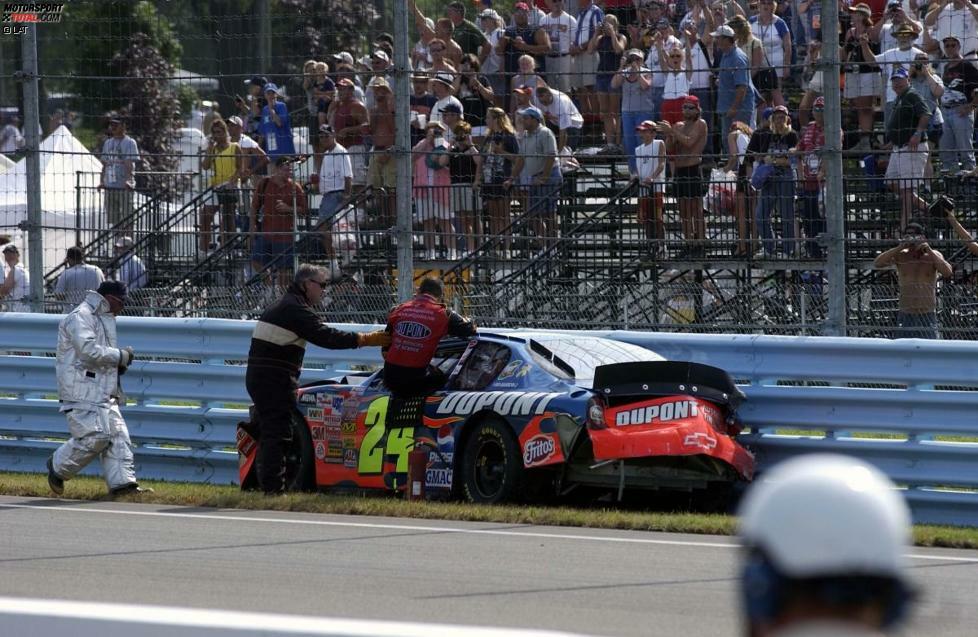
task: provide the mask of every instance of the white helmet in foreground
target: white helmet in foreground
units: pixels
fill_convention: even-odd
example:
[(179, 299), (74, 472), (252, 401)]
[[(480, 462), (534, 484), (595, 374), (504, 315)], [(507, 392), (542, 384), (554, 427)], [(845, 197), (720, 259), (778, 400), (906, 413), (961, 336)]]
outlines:
[[(819, 617), (826, 620), (871, 617), (877, 629), (894, 625), (903, 616), (912, 594), (905, 579), (903, 556), (909, 544), (911, 529), (909, 509), (893, 483), (877, 469), (859, 460), (839, 455), (811, 454), (778, 464), (747, 492), (740, 509), (740, 534), (749, 553), (742, 576), (742, 591), (748, 619), (752, 626), (776, 623), (790, 609), (792, 615)], [(877, 613), (855, 612), (868, 608), (877, 609)]]

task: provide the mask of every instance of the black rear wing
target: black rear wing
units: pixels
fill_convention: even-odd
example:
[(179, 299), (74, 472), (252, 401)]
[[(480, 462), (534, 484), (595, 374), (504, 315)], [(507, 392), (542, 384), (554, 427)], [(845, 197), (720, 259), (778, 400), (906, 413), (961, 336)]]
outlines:
[(736, 386), (728, 373), (718, 368), (700, 363), (676, 361), (639, 361), (598, 366), (595, 370), (593, 391), (604, 397), (665, 396), (684, 394), (702, 398), (715, 404), (728, 406), (735, 410), (746, 398), (745, 394)]

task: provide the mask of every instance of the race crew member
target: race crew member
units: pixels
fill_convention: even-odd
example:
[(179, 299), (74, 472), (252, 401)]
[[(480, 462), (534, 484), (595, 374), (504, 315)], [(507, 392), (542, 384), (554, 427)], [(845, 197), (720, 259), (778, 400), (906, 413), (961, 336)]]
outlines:
[(301, 263), (284, 295), (264, 311), (254, 329), (249, 352), (245, 386), (253, 402), (259, 419), (258, 480), (266, 494), (284, 494), (286, 467), (285, 451), (292, 438), (291, 422), (296, 410), (296, 392), (307, 342), (329, 349), (346, 349), (390, 344), (390, 336), (384, 331), (361, 333), (339, 331), (326, 325), (312, 308), (320, 302), (329, 279), (328, 271), (320, 266)]
[(437, 277), (425, 277), (420, 283), (417, 294), (413, 299), (397, 306), (390, 312), (387, 323), (387, 330), (391, 336), (391, 347), (384, 349), (384, 381), (392, 394), (406, 397), (424, 395), (440, 389), (446, 381), (445, 375), (439, 370), (429, 366), (439, 342), (446, 334), (459, 337), (470, 337), (476, 335), (476, 326), (472, 321), (447, 308), (443, 302), (443, 284)]
[(904, 556), (911, 543), (911, 518), (907, 504), (893, 483), (876, 468), (860, 460), (836, 454), (810, 454), (785, 461), (769, 471), (749, 489), (739, 510), (739, 531), (744, 547), (740, 587), (746, 622), (744, 634), (753, 637), (878, 637), (899, 629), (915, 597)]
[(127, 427), (119, 408), (125, 399), (119, 384), (119, 378), (131, 364), (134, 357), (132, 347), (118, 348), (116, 318), (127, 302), (127, 288), (123, 282), (106, 279), (94, 291), (90, 291), (82, 302), (62, 320), (59, 326), (56, 361), (60, 410), (66, 416), (71, 437), (47, 459), (48, 481), (51, 490), (60, 496), (64, 490), (64, 482), (72, 478), (95, 458), (100, 458), (105, 480), (112, 496), (152, 491), (139, 486), (136, 480), (132, 447)]

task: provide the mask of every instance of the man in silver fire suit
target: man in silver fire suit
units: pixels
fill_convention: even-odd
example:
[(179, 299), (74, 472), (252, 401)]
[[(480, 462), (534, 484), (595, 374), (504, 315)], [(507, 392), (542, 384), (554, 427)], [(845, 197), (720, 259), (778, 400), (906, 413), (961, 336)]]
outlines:
[(135, 477), (133, 452), (128, 430), (120, 411), (120, 403), (125, 402), (118, 380), (133, 361), (132, 347), (119, 348), (117, 344), (116, 316), (122, 311), (127, 300), (127, 288), (123, 282), (106, 279), (60, 322), (58, 338), (56, 372), (58, 377), (60, 410), (66, 416), (71, 437), (54, 452), (47, 462), (49, 487), (59, 496), (64, 490), (64, 482), (72, 478), (98, 456), (111, 495), (116, 496), (151, 491), (140, 487)]

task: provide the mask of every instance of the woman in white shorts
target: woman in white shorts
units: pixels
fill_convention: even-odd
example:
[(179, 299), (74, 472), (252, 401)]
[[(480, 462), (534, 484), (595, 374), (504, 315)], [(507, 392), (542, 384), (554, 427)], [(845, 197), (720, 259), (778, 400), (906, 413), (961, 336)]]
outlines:
[[(863, 2), (848, 8), (852, 15), (852, 26), (846, 34), (844, 42), (845, 81), (844, 96), (857, 112), (860, 135), (860, 141), (854, 149), (867, 152), (873, 149), (871, 145), (875, 104), (878, 97), (882, 92), (882, 79), (879, 69), (871, 59), (867, 64), (863, 57), (860, 37), (864, 34), (868, 34), (873, 25), (871, 8)], [(871, 51), (878, 53), (879, 44), (870, 40)]]
[(413, 191), (415, 202), (414, 222), (422, 226), (425, 251), (423, 258), (431, 260), (436, 257), (435, 246), (439, 233), (442, 239), (442, 246), (446, 248), (450, 245), (454, 234), (451, 221), (450, 193), (449, 152), (444, 136), (444, 126), (439, 122), (428, 122), (426, 129), (426, 136), (413, 147), (414, 174), (414, 187)]

